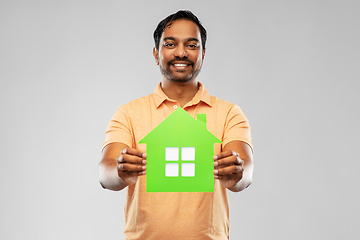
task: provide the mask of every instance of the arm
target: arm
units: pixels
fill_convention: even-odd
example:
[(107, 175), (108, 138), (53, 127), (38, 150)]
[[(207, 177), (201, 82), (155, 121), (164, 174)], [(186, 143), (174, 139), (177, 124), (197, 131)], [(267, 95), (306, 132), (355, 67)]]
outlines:
[(102, 187), (111, 190), (117, 191), (121, 190), (127, 186), (127, 185), (136, 183), (138, 176), (144, 175), (146, 172), (146, 154), (139, 151), (135, 149), (129, 148), (126, 144), (120, 143), (111, 143), (104, 148), (101, 162), (99, 164), (99, 181)]
[(232, 191), (236, 192), (241, 191), (246, 188), (251, 184), (252, 180), (254, 165), (253, 166), (252, 150), (250, 146), (244, 142), (238, 141), (232, 141), (225, 145), (222, 152), (219, 154), (214, 156), (214, 168), (215, 166), (214, 175), (215, 179), (219, 179), (222, 186), (227, 188)]

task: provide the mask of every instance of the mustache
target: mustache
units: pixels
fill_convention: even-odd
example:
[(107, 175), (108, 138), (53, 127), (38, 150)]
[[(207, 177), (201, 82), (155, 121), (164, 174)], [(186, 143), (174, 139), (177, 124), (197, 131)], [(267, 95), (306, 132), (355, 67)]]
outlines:
[(174, 62), (180, 61), (182, 62), (186, 62), (192, 65), (193, 67), (194, 63), (194, 62), (190, 60), (186, 57), (180, 58), (181, 57), (176, 57), (172, 60), (168, 61), (168, 65), (170, 65)]

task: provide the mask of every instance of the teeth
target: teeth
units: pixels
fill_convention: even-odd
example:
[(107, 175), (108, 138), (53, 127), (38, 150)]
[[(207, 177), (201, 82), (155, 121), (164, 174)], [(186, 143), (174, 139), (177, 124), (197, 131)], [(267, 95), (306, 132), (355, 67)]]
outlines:
[(179, 67), (186, 67), (188, 65), (186, 64), (174, 64), (174, 66)]

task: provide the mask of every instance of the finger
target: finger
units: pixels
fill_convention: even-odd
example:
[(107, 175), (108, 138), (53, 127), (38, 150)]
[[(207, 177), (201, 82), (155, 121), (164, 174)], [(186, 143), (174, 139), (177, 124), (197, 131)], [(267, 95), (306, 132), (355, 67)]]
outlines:
[(120, 163), (122, 164), (118, 164), (117, 168), (119, 169), (117, 170), (124, 172), (124, 171), (133, 172), (141, 172), (146, 170), (146, 166), (132, 164), (126, 163)]
[(214, 174), (219, 176), (226, 175), (242, 173), (244, 170), (245, 169), (241, 166), (237, 165), (230, 165), (232, 166), (228, 166), (223, 168), (216, 169), (214, 170)]
[(144, 153), (136, 149), (130, 148), (126, 148), (122, 150), (121, 151), (120, 153), (124, 155), (129, 154), (127, 155), (132, 155), (140, 157), (146, 159), (147, 155)]
[(121, 163), (125, 162), (123, 158), (123, 155), (121, 155), (116, 159), (117, 163)]
[(222, 152), (214, 156), (214, 160), (216, 160), (231, 156), (233, 151), (229, 151), (231, 150), (223, 152)]
[(244, 163), (244, 162), (238, 155), (236, 158), (236, 163), (234, 164), (239, 165), (243, 165)]
[(125, 177), (132, 177), (141, 176), (146, 174), (146, 171), (144, 171), (146, 170), (137, 172), (131, 171), (119, 171), (120, 174), (118, 175), (121, 177), (125, 175), (127, 176)]
[(137, 172), (129, 171), (118, 171), (118, 174), (120, 178), (126, 177), (124, 178), (132, 177), (141, 176), (146, 174), (146, 173), (145, 169), (144, 171)]
[(231, 155), (231, 156), (224, 158), (221, 159), (214, 162), (214, 165), (215, 167), (220, 166), (226, 166), (235, 164), (236, 165), (243, 165), (244, 163), (244, 161), (238, 156)]
[(225, 175), (214, 177), (219, 180), (224, 180), (233, 182), (235, 184), (239, 181), (237, 180), (241, 180), (242, 176), (238, 176), (238, 175), (233, 174), (231, 175)]
[(148, 162), (142, 158), (141, 158), (137, 156), (131, 155), (125, 154), (127, 155), (121, 155), (115, 160), (119, 163), (126, 163), (137, 164), (144, 165)]

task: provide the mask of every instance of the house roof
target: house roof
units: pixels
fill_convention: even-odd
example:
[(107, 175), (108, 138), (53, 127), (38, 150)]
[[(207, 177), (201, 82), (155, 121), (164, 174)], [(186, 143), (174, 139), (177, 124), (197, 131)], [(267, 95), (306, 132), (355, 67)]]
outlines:
[(194, 142), (209, 143), (222, 143), (219, 139), (206, 129), (205, 114), (202, 114), (202, 116), (198, 116), (199, 120), (196, 120), (189, 114), (183, 109), (179, 107), (162, 122), (143, 138), (139, 143), (146, 143), (164, 141), (168, 141), (172, 143), (183, 143), (185, 142), (190, 144)]

